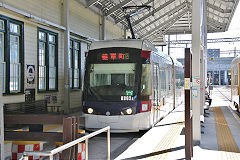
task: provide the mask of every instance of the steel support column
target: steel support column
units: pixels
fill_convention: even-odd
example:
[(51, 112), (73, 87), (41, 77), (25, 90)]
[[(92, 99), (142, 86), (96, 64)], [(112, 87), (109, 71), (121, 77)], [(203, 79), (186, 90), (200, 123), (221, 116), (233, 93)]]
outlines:
[(205, 5), (204, 0), (194, 0), (192, 3), (192, 65), (192, 79), (193, 83), (192, 90), (192, 102), (193, 122), (193, 142), (196, 146), (200, 144), (201, 137), (200, 124), (200, 112), (202, 105), (201, 107), (202, 102), (200, 101), (201, 99), (201, 95), (200, 91), (202, 84), (201, 79), (201, 69), (203, 66), (201, 62), (201, 51), (202, 53), (204, 48), (204, 44), (203, 42), (204, 36), (206, 36), (202, 29), (205, 24), (203, 20), (204, 6)]
[(66, 28), (66, 30), (64, 32), (64, 113), (68, 114), (70, 111), (70, 88), (69, 71), (69, 62), (68, 57), (69, 59), (68, 53), (69, 55), (70, 37), (70, 33), (69, 16), (69, 0), (64, 0), (63, 3), (63, 24)]

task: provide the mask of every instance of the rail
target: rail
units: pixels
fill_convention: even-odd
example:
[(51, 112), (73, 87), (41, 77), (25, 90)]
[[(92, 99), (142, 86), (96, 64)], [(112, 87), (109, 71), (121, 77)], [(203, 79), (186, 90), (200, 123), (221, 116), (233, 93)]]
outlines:
[(110, 160), (110, 127), (108, 126), (85, 136), (75, 140), (57, 148), (50, 151), (44, 152), (31, 152), (25, 151), (23, 154), (22, 159), (24, 160), (28, 160), (28, 155), (39, 156), (49, 156), (49, 159), (52, 160), (53, 160), (53, 156), (58, 153), (71, 147), (72, 147), (77, 144), (83, 141), (85, 141), (86, 149), (86, 153), (85, 151), (86, 156), (86, 160), (88, 160), (88, 139), (93, 137), (97, 135), (106, 131), (107, 131), (107, 145), (108, 149), (107, 156), (107, 160)]

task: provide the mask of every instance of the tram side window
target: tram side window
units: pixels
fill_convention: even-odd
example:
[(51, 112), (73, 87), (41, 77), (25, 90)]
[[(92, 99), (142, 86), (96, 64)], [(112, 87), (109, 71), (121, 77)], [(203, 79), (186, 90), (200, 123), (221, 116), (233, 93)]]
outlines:
[(172, 80), (171, 72), (172, 71), (168, 70), (168, 93), (171, 93), (171, 78)]
[(154, 103), (156, 104), (158, 101), (158, 97), (159, 99), (158, 94), (158, 87), (159, 83), (158, 76), (158, 67), (155, 63), (154, 66), (154, 72), (153, 70), (154, 78)]
[(234, 67), (234, 85), (238, 85), (238, 67)]
[(160, 71), (160, 75), (161, 87), (162, 95), (165, 95), (166, 91), (166, 73), (164, 69), (161, 69)]
[(151, 68), (150, 64), (143, 64), (142, 66), (142, 70), (141, 85), (141, 94), (142, 100), (148, 100), (150, 99), (146, 97), (149, 97), (152, 93), (151, 85), (152, 87), (151, 79), (151, 75), (150, 68)]
[(183, 85), (184, 87), (184, 78), (182, 73), (180, 72), (182, 71), (176, 70), (176, 81), (175, 79), (176, 83), (176, 87), (180, 89)]

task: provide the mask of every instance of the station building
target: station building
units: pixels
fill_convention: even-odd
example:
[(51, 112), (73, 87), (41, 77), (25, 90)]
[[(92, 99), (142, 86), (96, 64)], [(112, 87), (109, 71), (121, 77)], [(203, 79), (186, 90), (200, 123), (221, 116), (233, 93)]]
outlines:
[[(207, 75), (209, 79), (210, 77), (211, 84), (216, 85), (231, 85), (231, 63), (234, 58), (235, 57), (221, 57), (220, 54), (220, 49), (208, 49), (207, 54)], [(184, 60), (185, 59), (181, 58), (176, 59), (184, 65)]]
[(208, 49), (207, 62), (207, 74), (208, 76), (211, 80), (213, 85), (231, 85), (231, 63), (234, 58), (235, 57), (221, 57), (220, 54), (220, 49)]
[[(48, 110), (57, 111), (61, 112), (64, 101), (64, 32), (66, 28), (63, 24), (63, 0), (57, 0), (45, 1), (20, 0), (16, 1), (0, 1), (0, 58), (3, 71), (2, 84), (3, 100), (3, 104), (23, 102), (27, 99), (40, 100), (47, 99), (48, 106)], [(92, 40), (97, 40), (102, 39), (102, 16), (99, 14), (100, 10), (87, 8), (80, 2), (73, 0), (69, 0), (69, 6), (70, 48), (69, 56), (70, 60), (69, 64), (70, 92), (70, 111), (81, 110), (82, 82), (84, 78), (84, 74), (85, 53)], [(112, 39), (123, 38), (126, 33), (120, 23), (117, 26), (110, 17), (104, 21), (105, 28), (104, 35), (105, 39)]]

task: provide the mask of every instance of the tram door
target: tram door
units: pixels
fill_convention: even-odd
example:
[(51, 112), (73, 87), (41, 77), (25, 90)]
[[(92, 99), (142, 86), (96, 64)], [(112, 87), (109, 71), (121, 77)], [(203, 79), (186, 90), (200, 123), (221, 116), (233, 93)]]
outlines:
[(153, 67), (153, 81), (154, 79), (153, 86), (153, 109), (152, 107), (153, 111), (153, 122), (154, 124), (157, 123), (160, 118), (160, 113), (159, 109), (160, 103), (160, 91), (159, 89), (160, 85), (159, 81), (160, 83), (159, 72), (159, 66), (156, 64), (154, 64)]

